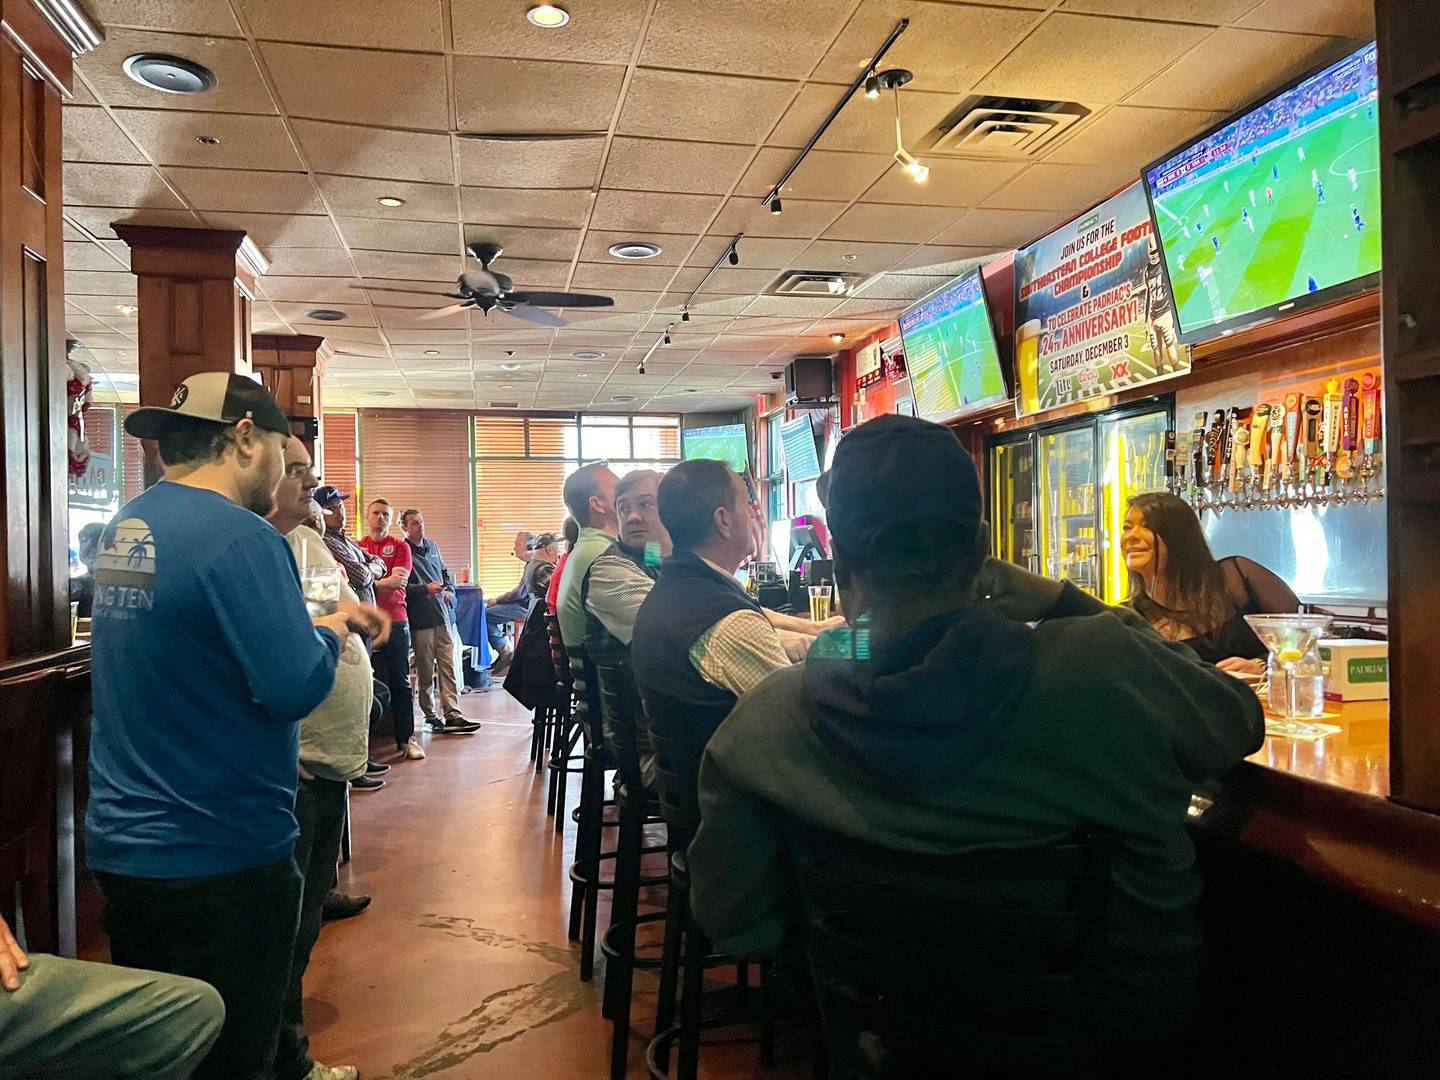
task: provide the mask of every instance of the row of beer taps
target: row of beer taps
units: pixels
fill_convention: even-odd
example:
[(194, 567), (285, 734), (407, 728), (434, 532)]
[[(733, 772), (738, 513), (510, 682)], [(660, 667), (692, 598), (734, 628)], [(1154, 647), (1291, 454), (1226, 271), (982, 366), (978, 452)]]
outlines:
[(1381, 441), (1381, 385), (1375, 372), (1365, 372), (1361, 378), (1329, 379), (1321, 397), (1289, 392), (1281, 401), (1249, 407), (1196, 411), (1193, 429), (1176, 433), (1169, 472), (1171, 492), (1187, 500), (1198, 512), (1317, 506), (1370, 502), (1385, 497)]

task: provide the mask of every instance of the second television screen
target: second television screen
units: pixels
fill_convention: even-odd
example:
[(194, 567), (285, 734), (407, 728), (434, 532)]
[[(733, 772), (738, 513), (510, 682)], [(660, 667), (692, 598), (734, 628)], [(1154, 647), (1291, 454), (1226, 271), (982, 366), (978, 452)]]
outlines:
[(942, 421), (1002, 402), (1009, 397), (978, 269), (955, 280), (901, 314), (899, 320), (917, 416), (930, 420)]

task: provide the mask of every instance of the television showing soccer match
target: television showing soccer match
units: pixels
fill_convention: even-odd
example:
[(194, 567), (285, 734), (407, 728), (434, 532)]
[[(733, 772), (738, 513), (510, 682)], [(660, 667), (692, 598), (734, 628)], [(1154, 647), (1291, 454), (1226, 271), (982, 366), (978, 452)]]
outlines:
[(745, 425), (741, 423), (698, 428), (684, 429), (682, 453), (683, 460), (702, 459), (713, 459), (725, 462), (735, 471), (743, 474), (749, 466), (748, 440)]
[(902, 313), (899, 322), (917, 416), (939, 422), (971, 413), (1006, 400), (1010, 396), (1004, 379), (979, 269), (975, 269), (952, 281)]
[(1289, 87), (1144, 170), (1146, 186), (1172, 288), (1183, 342), (1201, 340), (1377, 285), (1380, 266), (1380, 203), (1376, 49), (1373, 43)]

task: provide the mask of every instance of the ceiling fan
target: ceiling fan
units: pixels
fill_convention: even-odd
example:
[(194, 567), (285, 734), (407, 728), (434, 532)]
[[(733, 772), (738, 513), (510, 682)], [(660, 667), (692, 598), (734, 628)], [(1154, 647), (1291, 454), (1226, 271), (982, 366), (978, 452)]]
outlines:
[(503, 252), (501, 245), (485, 242), (471, 242), (465, 250), (480, 262), (482, 269), (463, 271), (457, 279), (455, 292), (435, 294), (425, 290), (391, 288), (380, 284), (358, 284), (351, 287), (399, 293), (445, 296), (458, 302), (420, 316), (421, 320), (441, 319), (466, 310), (477, 309), (487, 314), (497, 308), (540, 326), (557, 327), (566, 325), (566, 321), (547, 308), (613, 307), (613, 298), (594, 294), (539, 291), (516, 291), (509, 275), (491, 269), (491, 265)]

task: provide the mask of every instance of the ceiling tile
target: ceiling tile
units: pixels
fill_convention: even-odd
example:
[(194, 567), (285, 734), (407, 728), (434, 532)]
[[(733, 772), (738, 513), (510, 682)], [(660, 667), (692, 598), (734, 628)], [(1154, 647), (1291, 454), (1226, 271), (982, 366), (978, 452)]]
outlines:
[[(247, 168), (257, 164), (279, 171), (300, 171), (302, 165), (280, 117), (186, 112), (169, 109), (121, 109), (115, 116), (154, 163), (161, 165), (183, 165), (212, 168)], [(220, 139), (219, 145), (207, 145), (197, 141), (202, 137)]]
[(308, 247), (331, 248), (339, 246), (340, 239), (329, 217), (314, 215), (297, 215), (209, 211), (204, 214), (207, 225), (216, 228), (244, 230), (262, 251), (272, 247)]
[[(451, 311), (447, 308), (437, 308), (429, 312), (412, 308), (379, 308), (375, 309), (380, 321), (381, 326), (388, 330), (392, 328), (415, 329), (438, 329), (442, 328), (463, 329), (468, 328), (468, 313)], [(444, 315), (435, 315), (441, 311), (446, 311)]]
[(66, 270), (99, 270), (104, 271), (129, 270), (129, 249), (125, 244), (114, 242), (103, 244), (82, 241), (64, 243), (64, 266)]
[(685, 192), (708, 194), (722, 194), (728, 192), (753, 151), (748, 145), (618, 137), (613, 140), (604, 175), (604, 187), (648, 191)]
[(696, 3), (691, 0), (660, 0), (650, 21), (640, 60), (646, 66), (700, 70), (798, 80), (807, 77), (817, 57), (840, 29), (853, 7), (853, 0), (807, 0), (802, 5), (771, 0), (727, 0), (726, 4)]
[[(1054, 13), (979, 84), (978, 92), (1081, 101), (1117, 101), (1210, 33), (1206, 28), (1187, 25)], [(1123, 42), (1124, 62), (1097, 62), (1096, 58), (1109, 55)]]
[(764, 138), (794, 95), (795, 85), (782, 82), (696, 73), (641, 69), (636, 71), (629, 87), (617, 130), (621, 134), (665, 138), (683, 132), (687, 139), (724, 143), (757, 143)]
[(1095, 118), (1083, 124), (1075, 134), (1046, 156), (1048, 162), (1100, 165), (1132, 164), (1138, 169), (1221, 118), (1223, 114), (1201, 111), (1113, 106)]
[(442, 50), (442, 24), (433, 0), (346, 0), (344, 5), (325, 13), (326, 17), (318, 18), (314, 8), (288, 0), (241, 0), (246, 17), (256, 38), (261, 39), (364, 47), (438, 52)]
[[(953, 94), (968, 92), (976, 81), (1010, 49), (1039, 17), (1034, 11), (1001, 11), (992, 6), (917, 2), (913, 0), (865, 0), (817, 70), (815, 78), (833, 83), (848, 83), (868, 61), (900, 17), (909, 18), (910, 26), (886, 55), (882, 67), (910, 69), (915, 74), (912, 90), (937, 90)], [(1036, 8), (1047, 6), (1043, 0), (1024, 0), (1007, 6)], [(867, 104), (863, 98), (857, 98), (856, 105)], [(883, 103), (889, 113), (890, 102)]]
[(595, 182), (604, 146), (603, 138), (588, 137), (576, 139), (554, 140), (492, 140), (458, 139), (462, 183), (477, 186), (531, 188), (570, 188), (591, 187)]
[(355, 273), (353, 265), (343, 250), (314, 248), (273, 248), (265, 253), (270, 262), (270, 269), (266, 277), (267, 281), (274, 277), (288, 276), (311, 277), (353, 277)]
[[(324, 175), (317, 175), (316, 181), (331, 210), (337, 215), (373, 217), (394, 220), (456, 221), (458, 212), (455, 191), (451, 186)], [(382, 197), (397, 197), (405, 200), (405, 205), (397, 208), (381, 206), (377, 200)]]
[(308, 176), (302, 173), (187, 168), (175, 166), (166, 168), (166, 175), (197, 210), (210, 210), (310, 214), (323, 212), (323, 207)]
[[(894, 160), (890, 154), (865, 154), (812, 150), (780, 191), (782, 199), (802, 198), (849, 201), (859, 198)], [(746, 172), (737, 190), (738, 195), (760, 197), (766, 195), (795, 158), (797, 150), (787, 147), (764, 147)]]
[(955, 276), (966, 271), (978, 262), (986, 262), (993, 258), (996, 249), (992, 246), (972, 246), (922, 245), (912, 250), (910, 254), (895, 264), (892, 272), (901, 273), (916, 271)]
[(407, 280), (385, 280), (385, 284), (401, 291), (393, 291), (389, 288), (365, 288), (365, 294), (376, 307), (408, 307), (424, 309), (433, 309), (450, 304), (454, 301), (444, 294), (454, 292), (455, 281), (453, 275), (447, 279), (431, 282)]
[(280, 277), (268, 275), (260, 280), (260, 289), (270, 301), (303, 303), (313, 306), (326, 306), (363, 304), (366, 298), (364, 293), (352, 287), (354, 282), (334, 277)]
[(134, 27), (180, 33), (236, 37), (240, 32), (228, 0), (109, 0), (86, 0), (85, 8), (106, 31), (109, 38), (120, 27)]
[(1229, 111), (1242, 107), (1271, 87), (1280, 85), (1333, 54), (1337, 43), (1333, 39), (1307, 35), (1227, 28), (1219, 30), (1169, 68), (1163, 74), (1126, 99), (1128, 104), (1189, 108), (1205, 108)]
[(1158, 19), (1214, 25), (1221, 25), (1233, 21), (1254, 5), (1255, 0), (1171, 0), (1158, 4), (1151, 0), (1066, 0), (1066, 10), (1141, 19)]
[(454, 51), (489, 57), (519, 57), (623, 64), (630, 60), (649, 0), (566, 0), (564, 6), (571, 19), (563, 30), (536, 28), (520, 15), (518, 8), (502, 17), (497, 16), (494, 0), (451, 0)]
[(788, 337), (803, 334), (813, 325), (814, 320), (806, 318), (791, 318), (760, 316), (739, 316), (730, 323), (732, 332), (747, 336), (767, 336)]
[[(779, 275), (775, 269), (749, 268), (742, 263), (738, 268), (723, 263), (700, 288), (700, 295), (714, 294), (735, 295), (753, 295), (769, 287)], [(679, 290), (687, 287), (693, 289), (699, 286), (701, 277), (707, 272), (693, 267), (682, 271), (672, 288)]]
[(625, 264), (606, 263), (602, 264), (579, 263), (571, 284), (575, 289), (590, 290), (617, 288), (636, 290), (663, 290), (676, 272), (676, 267), (663, 265), (649, 265), (637, 263)]
[(353, 253), (355, 266), (361, 277), (370, 280), (378, 279), (435, 280), (453, 279), (465, 268), (464, 261), (458, 254), (442, 255), (358, 250)]
[(515, 260), (559, 260), (567, 263), (574, 257), (580, 234), (578, 230), (564, 229), (532, 228), (512, 225), (489, 225), (467, 224), (464, 231), (466, 242), (486, 242), (497, 243), (504, 249), (503, 262), (499, 268), (508, 272), (509, 265)]
[(612, 119), (625, 75), (623, 67), (526, 59), (499, 59), (459, 56), (455, 58), (455, 77), (459, 122), (461, 129), (488, 132), (516, 132), (605, 131)]
[(703, 230), (722, 201), (710, 195), (639, 192), (604, 189), (597, 196), (591, 224), (596, 228), (610, 230), (630, 230), (651, 228), (666, 232), (685, 232), (698, 233)]
[(1074, 165), (1040, 163), (1033, 166), (985, 201), (987, 207), (1028, 210), (1075, 211), (1094, 204), (1138, 177), (1138, 167)]
[(920, 157), (930, 170), (926, 182), (918, 183), (897, 163), (893, 163), (888, 173), (866, 192), (863, 201), (915, 204), (919, 205), (968, 207), (980, 204), (984, 198), (1025, 168), (1023, 162), (954, 159), (921, 153)]
[(469, 355), (469, 329), (454, 330), (450, 329), (428, 330), (400, 329), (386, 335), (393, 346), (444, 346), (446, 355)]
[(812, 238), (823, 230), (844, 208), (844, 203), (807, 200), (783, 200), (782, 213), (778, 215), (771, 213), (768, 207), (761, 206), (759, 198), (736, 198), (728, 200), (711, 228), (713, 232), (720, 234), (743, 232), (747, 236)]
[(947, 230), (933, 238), (934, 243), (942, 245), (958, 245), (994, 248), (1007, 248), (1018, 247), (1047, 232), (1060, 223), (1061, 216), (1053, 211), (1016, 210), (983, 208), (970, 211)]
[(67, 205), (84, 206), (146, 207), (182, 209), (184, 205), (163, 182), (159, 174), (148, 165), (120, 165), (84, 163), (70, 163), (63, 167), (64, 200)]
[(851, 207), (825, 231), (824, 238), (919, 243), (928, 241), (956, 220), (960, 212), (953, 208), (880, 204), (858, 204)]
[[(195, 37), (138, 30), (108, 29), (106, 39), (96, 50), (76, 60), (76, 67), (92, 85), (99, 98), (109, 105), (190, 111), (272, 114), (277, 112), (247, 42), (216, 37)], [(218, 84), (206, 93), (190, 95), (170, 94), (135, 83), (122, 70), (122, 62), (131, 55), (146, 52), (167, 53), (191, 59), (213, 70)]]
[(372, 309), (362, 303), (354, 303), (347, 305), (325, 305), (327, 309), (339, 311), (347, 316), (341, 329), (336, 323), (307, 317), (306, 312), (313, 309), (314, 305), (305, 303), (276, 302), (272, 304), (278, 316), (293, 325), (319, 325), (334, 329), (336, 333), (342, 333), (354, 327), (374, 327), (376, 323)]
[[(895, 148), (895, 121), (893, 104), (885, 101), (873, 102), (858, 93), (840, 113), (817, 145), (821, 149), (892, 155)], [(834, 105), (845, 88), (826, 84), (809, 83), (766, 141), (780, 147), (803, 147)], [(900, 94), (900, 109), (904, 135), (908, 144), (928, 145), (927, 135), (960, 103), (960, 97), (954, 94), (932, 93), (908, 89)]]
[(309, 120), (296, 120), (296, 133), (309, 164), (315, 171), (331, 174), (387, 178), (450, 184), (455, 181), (449, 136), (443, 134), (387, 130)]
[(880, 299), (913, 300), (918, 299), (951, 280), (952, 275), (885, 274), (868, 284), (858, 295), (867, 299)]
[(1375, 32), (1373, 0), (1309, 0), (1301, 5), (1289, 0), (1265, 0), (1239, 20), (1239, 25), (1253, 28), (1343, 36), (1359, 41), (1373, 39)]
[[(752, 301), (752, 297), (744, 296), (727, 296), (721, 297), (707, 294), (696, 297), (688, 306), (692, 313), (702, 313), (719, 316), (724, 315), (734, 316), (740, 314)], [(682, 307), (688, 301), (688, 290), (684, 292), (670, 292), (661, 297), (656, 309), (657, 312), (679, 315)]]
[[(740, 266), (763, 269), (778, 269), (790, 266), (806, 245), (802, 239), (754, 237), (748, 235), (739, 243)], [(733, 240), (733, 236), (712, 235), (704, 238), (687, 261), (690, 266), (712, 266), (724, 255)]]
[(865, 243), (849, 240), (820, 240), (811, 244), (795, 261), (795, 266), (810, 270), (829, 270), (862, 273), (877, 273), (888, 269), (913, 249), (914, 244), (874, 242)]
[(259, 47), (287, 112), (293, 116), (367, 124), (443, 131), (448, 129), (445, 68), (442, 56), (363, 49), (345, 49), (263, 41)]
[(125, 163), (145, 163), (145, 158), (124, 133), (102, 108), (67, 105), (62, 111), (62, 157), (66, 161)]
[(66, 271), (65, 276), (66, 294), (104, 296), (108, 297), (117, 296), (133, 297), (136, 292), (136, 276), (128, 272), (117, 269), (115, 272)]
[[(648, 230), (632, 231), (607, 231), (591, 229), (587, 230), (580, 254), (581, 261), (619, 266), (634, 265), (661, 266), (677, 266), (684, 262), (696, 239), (695, 234), (677, 233), (659, 233)], [(608, 253), (608, 248), (618, 242), (641, 240), (656, 244), (662, 249), (660, 254), (638, 263), (617, 259)], [(728, 244), (729, 237), (723, 242)]]
[[(507, 256), (497, 267), (513, 279), (519, 292), (527, 289), (546, 290), (563, 289), (570, 269), (570, 261), (528, 260), (512, 258)], [(466, 266), (474, 266), (473, 261)]]
[(155, 208), (135, 209), (113, 208), (91, 208), (66, 206), (65, 214), (96, 238), (113, 240), (118, 238), (111, 227), (113, 222), (179, 227), (199, 227), (201, 223), (199, 218), (190, 211)]
[(591, 192), (585, 189), (543, 190), (516, 190), (500, 188), (465, 187), (461, 190), (465, 221), (470, 222), (502, 225), (509, 224), (553, 228), (580, 228), (590, 208)]
[(839, 304), (839, 299), (803, 297), (760, 296), (755, 298), (746, 306), (745, 311), (747, 315), (787, 317), (817, 319), (830, 314)]
[(347, 244), (354, 249), (456, 255), (460, 248), (458, 229), (454, 223), (410, 221), (395, 221), (366, 217), (339, 217), (336, 222)]

